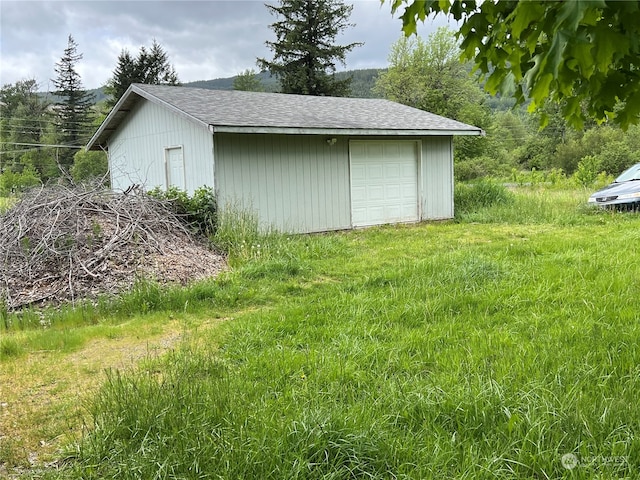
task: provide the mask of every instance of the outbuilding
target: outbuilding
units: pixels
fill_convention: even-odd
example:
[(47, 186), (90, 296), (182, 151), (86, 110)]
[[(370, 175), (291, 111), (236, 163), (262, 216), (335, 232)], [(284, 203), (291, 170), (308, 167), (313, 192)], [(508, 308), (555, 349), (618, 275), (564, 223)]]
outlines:
[(288, 232), (312, 232), (453, 217), (453, 135), (482, 135), (479, 128), (383, 99), (320, 97), (271, 93), (212, 90), (183, 87), (134, 84), (125, 93), (88, 143), (87, 149), (105, 149), (108, 154), (112, 188), (123, 191), (132, 185), (140, 185), (146, 189), (176, 187), (191, 193), (203, 186), (214, 187), (221, 209), (230, 205), (255, 212), (262, 225)]

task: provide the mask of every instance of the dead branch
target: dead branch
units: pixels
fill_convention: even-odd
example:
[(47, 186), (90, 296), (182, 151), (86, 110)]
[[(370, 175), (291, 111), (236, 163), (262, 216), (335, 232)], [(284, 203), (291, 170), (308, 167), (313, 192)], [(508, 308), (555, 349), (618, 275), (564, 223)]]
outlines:
[[(152, 276), (161, 281), (187, 281), (192, 278), (215, 275), (225, 266), (224, 259), (193, 238), (185, 225), (172, 211), (167, 203), (146, 195), (138, 187), (124, 194), (111, 192), (98, 185), (80, 186), (53, 185), (32, 190), (23, 195), (17, 203), (0, 217), (0, 292), (8, 308), (12, 310), (47, 299), (50, 304), (94, 297), (98, 294), (114, 294), (130, 286), (139, 274)], [(161, 261), (162, 256), (168, 257), (171, 261)]]

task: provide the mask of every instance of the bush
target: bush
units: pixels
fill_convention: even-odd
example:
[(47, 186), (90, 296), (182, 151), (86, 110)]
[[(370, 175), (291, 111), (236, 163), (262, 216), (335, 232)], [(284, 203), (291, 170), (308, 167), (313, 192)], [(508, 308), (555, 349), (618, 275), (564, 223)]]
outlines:
[(457, 181), (467, 181), (489, 176), (493, 176), (498, 175), (508, 169), (506, 161), (498, 156), (491, 157), (486, 155), (474, 158), (459, 160), (456, 161), (454, 167), (454, 176)]
[(456, 215), (466, 213), (474, 212), (480, 209), (489, 207), (498, 204), (510, 203), (513, 199), (513, 194), (508, 191), (506, 187), (494, 181), (482, 179), (479, 181), (471, 184), (457, 183), (455, 187), (454, 198), (455, 211)]
[(548, 187), (549, 185), (557, 187), (562, 187), (567, 185), (567, 178), (562, 169), (554, 168), (544, 171), (538, 170), (534, 168), (530, 170), (520, 170), (513, 168), (507, 180), (521, 186), (543, 186)]
[[(590, 155), (596, 158), (601, 162), (600, 170), (615, 175), (619, 174), (626, 168), (640, 161), (640, 152), (637, 147), (637, 140), (632, 132), (623, 132), (616, 128), (608, 126), (590, 128), (582, 137), (569, 140), (564, 144), (558, 146), (556, 158), (556, 164), (563, 168), (567, 173), (571, 174), (578, 171), (580, 162)], [(587, 159), (586, 163), (592, 163), (593, 159)]]
[(188, 193), (176, 187), (171, 187), (166, 191), (156, 188), (147, 193), (152, 196), (159, 199), (168, 201), (171, 205), (175, 213), (197, 232), (208, 236), (212, 236), (216, 233), (218, 210), (214, 190), (210, 187), (204, 186), (195, 190), (194, 194), (190, 197)]
[(513, 150), (514, 159), (518, 165), (525, 169), (529, 170), (534, 168), (538, 170), (547, 168), (551, 166), (551, 160), (555, 153), (557, 145), (557, 141), (551, 137), (539, 134), (529, 138), (520, 146)]
[(0, 174), (0, 195), (7, 196), (13, 193), (19, 192), (33, 186), (40, 185), (41, 183), (40, 177), (32, 166), (27, 167), (20, 173), (15, 172), (8, 170)]
[(613, 142), (606, 147), (598, 156), (601, 162), (601, 171), (603, 171), (616, 176), (634, 164), (640, 162), (640, 152), (633, 150), (628, 144), (621, 142)]
[(86, 151), (82, 150), (74, 155), (74, 163), (70, 170), (71, 175), (75, 183), (77, 183), (95, 178), (106, 178), (108, 170), (108, 160), (106, 154), (101, 151)]
[(582, 158), (578, 164), (577, 169), (573, 176), (577, 183), (582, 186), (587, 187), (593, 185), (598, 175), (602, 170), (602, 162), (598, 156), (592, 155), (587, 155)]

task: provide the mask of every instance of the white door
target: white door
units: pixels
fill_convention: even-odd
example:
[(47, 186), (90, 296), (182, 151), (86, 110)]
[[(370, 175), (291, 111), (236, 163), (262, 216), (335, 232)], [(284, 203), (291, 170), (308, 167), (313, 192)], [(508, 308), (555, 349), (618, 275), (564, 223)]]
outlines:
[(172, 147), (165, 148), (165, 156), (167, 180), (167, 188), (176, 187), (182, 190), (186, 190), (183, 151), (182, 146)]
[(413, 141), (350, 141), (350, 167), (351, 189), (352, 223), (353, 227), (376, 225), (389, 223), (410, 222), (419, 220), (418, 198), (418, 180), (417, 143)]

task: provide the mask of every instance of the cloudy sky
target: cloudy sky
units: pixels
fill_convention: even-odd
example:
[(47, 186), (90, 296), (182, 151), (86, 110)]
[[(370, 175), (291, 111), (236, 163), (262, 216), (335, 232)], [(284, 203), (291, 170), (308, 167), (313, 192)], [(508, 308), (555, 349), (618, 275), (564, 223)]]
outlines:
[[(256, 57), (272, 58), (270, 50), (265, 46), (265, 40), (276, 40), (268, 26), (276, 20), (264, 6), (265, 1), (243, 0), (169, 0), (106, 1), (101, 0), (67, 1), (0, 0), (0, 84), (14, 83), (19, 80), (35, 78), (43, 91), (53, 89), (50, 79), (55, 77), (54, 66), (63, 54), (69, 33), (73, 36), (84, 58), (76, 65), (86, 89), (100, 87), (110, 78), (119, 54), (125, 47), (134, 55), (142, 45), (150, 46), (154, 38), (166, 50), (182, 82), (230, 77), (250, 68), (256, 69)], [(347, 69), (386, 67), (390, 45), (401, 35), (401, 21), (391, 16), (389, 2), (381, 6), (379, 0), (346, 0), (354, 6), (350, 21), (356, 25), (336, 40), (341, 44), (364, 41), (364, 46), (355, 49), (347, 57)], [(437, 24), (429, 19), (418, 32), (425, 37), (447, 20), (438, 19)]]

